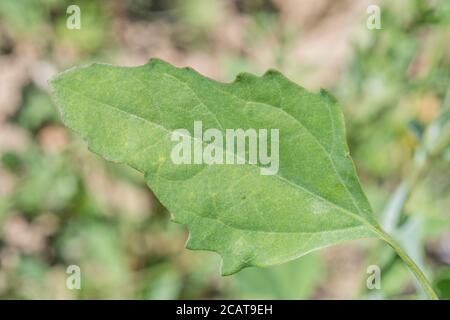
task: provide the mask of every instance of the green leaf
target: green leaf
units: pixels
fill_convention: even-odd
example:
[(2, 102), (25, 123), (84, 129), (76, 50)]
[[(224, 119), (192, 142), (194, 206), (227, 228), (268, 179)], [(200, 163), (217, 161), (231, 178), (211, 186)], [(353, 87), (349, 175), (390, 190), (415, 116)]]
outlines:
[[(111, 161), (125, 163), (145, 174), (145, 180), (161, 202), (172, 213), (174, 221), (187, 225), (190, 232), (187, 248), (216, 251), (223, 257), (222, 274), (233, 274), (246, 266), (268, 266), (291, 260), (317, 249), (357, 238), (383, 235), (359, 184), (346, 142), (342, 112), (329, 95), (311, 93), (287, 79), (277, 71), (270, 70), (261, 77), (248, 74), (239, 74), (233, 83), (225, 84), (204, 77), (189, 68), (177, 68), (154, 58), (146, 65), (132, 68), (98, 64), (70, 70), (59, 75), (51, 82), (55, 98), (61, 110), (65, 124), (83, 136), (92, 151)], [(171, 159), (171, 151), (176, 143), (170, 140), (173, 130), (184, 128), (192, 133), (194, 121), (202, 121), (203, 129), (216, 128), (224, 134), (226, 129), (279, 129), (279, 170), (274, 175), (261, 175), (261, 163), (237, 165), (174, 164)]]

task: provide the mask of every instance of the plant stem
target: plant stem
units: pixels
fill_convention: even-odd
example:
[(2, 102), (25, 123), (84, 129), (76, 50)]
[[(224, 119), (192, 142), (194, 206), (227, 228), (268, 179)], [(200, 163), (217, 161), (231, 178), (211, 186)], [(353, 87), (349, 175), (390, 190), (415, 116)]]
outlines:
[(379, 234), (381, 238), (389, 244), (403, 261), (404, 261), (416, 278), (421, 285), (428, 297), (433, 300), (439, 300), (439, 298), (433, 289), (431, 285), (422, 271), (397, 242), (388, 234), (381, 230)]
[[(450, 130), (443, 128), (448, 125), (450, 109), (450, 89), (448, 89), (444, 99), (441, 114), (427, 127), (428, 136), (434, 137), (434, 140), (438, 139), (438, 142), (431, 143), (431, 149), (427, 139), (423, 137), (421, 143), (415, 152), (412, 170), (409, 174), (397, 188), (382, 213), (382, 226), (383, 230), (379, 228), (375, 228), (375, 233), (392, 247), (398, 256), (404, 261), (415, 276), (429, 298), (434, 299), (439, 299), (432, 287), (421, 270), (402, 248), (385, 230), (390, 233), (395, 232), (398, 227), (405, 204), (416, 186), (421, 177), (425, 174), (431, 163), (434, 159), (440, 157), (444, 151), (450, 144)], [(437, 131), (440, 136), (435, 137)], [(378, 250), (376, 250), (374, 255), (378, 254)], [(360, 286), (361, 292), (363, 287)]]

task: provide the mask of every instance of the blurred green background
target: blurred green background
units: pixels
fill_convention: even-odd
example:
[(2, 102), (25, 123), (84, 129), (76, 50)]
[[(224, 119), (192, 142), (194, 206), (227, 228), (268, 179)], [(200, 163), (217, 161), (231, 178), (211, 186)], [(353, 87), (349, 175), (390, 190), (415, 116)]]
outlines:
[[(399, 239), (416, 262), (423, 267), (442, 298), (450, 298), (450, 117), (450, 2), (446, 0), (351, 1), (315, 0), (163, 0), (112, 1), (2, 0), (0, 4), (0, 299), (112, 299), (123, 298), (146, 299), (248, 298), (321, 299), (366, 298), (374, 299), (423, 298), (407, 269), (389, 248), (375, 240), (361, 240), (316, 252), (286, 264), (266, 269), (249, 268), (233, 276), (220, 277), (220, 259), (215, 253), (184, 250), (187, 233), (185, 227), (169, 222), (169, 215), (145, 185), (140, 174), (123, 166), (106, 162), (88, 151), (84, 142), (63, 127), (50, 97), (47, 82), (55, 73), (76, 65), (101, 62), (132, 66), (146, 63), (150, 57), (159, 57), (179, 66), (190, 66), (208, 77), (230, 82), (238, 72), (246, 71), (260, 74), (269, 68), (277, 68), (290, 78), (310, 90), (317, 91), (324, 88), (337, 98), (345, 113), (350, 147), (365, 191), (382, 223)], [(375, 3), (381, 6), (381, 30), (370, 30), (366, 27), (367, 7)], [(81, 268), (81, 290), (66, 289), (66, 268), (73, 263)], [(367, 267), (373, 264), (380, 266), (382, 279), (381, 290), (366, 289)], [(81, 29), (68, 30), (66, 9), (73, 3), (81, 8)]]

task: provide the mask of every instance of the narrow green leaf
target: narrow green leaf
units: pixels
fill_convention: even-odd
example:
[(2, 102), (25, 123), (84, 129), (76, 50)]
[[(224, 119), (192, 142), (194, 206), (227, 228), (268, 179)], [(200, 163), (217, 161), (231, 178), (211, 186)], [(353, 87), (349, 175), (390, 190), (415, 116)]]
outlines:
[[(54, 95), (62, 113), (65, 124), (80, 134), (88, 143), (91, 150), (108, 160), (127, 164), (144, 173), (148, 185), (173, 216), (174, 220), (187, 226), (190, 232), (187, 248), (216, 251), (223, 257), (222, 274), (232, 274), (247, 266), (268, 266), (291, 260), (314, 250), (356, 238), (377, 236), (380, 231), (369, 204), (359, 184), (346, 142), (343, 117), (340, 109), (328, 94), (312, 94), (272, 69), (260, 77), (249, 74), (239, 74), (233, 83), (225, 84), (204, 77), (189, 68), (177, 68), (160, 60), (153, 59), (146, 65), (132, 68), (98, 64), (70, 70), (59, 75), (51, 83)], [(177, 143), (171, 140), (172, 131), (185, 128), (193, 135), (194, 121), (201, 121), (204, 129), (217, 128), (225, 137), (226, 129), (279, 129), (279, 168), (271, 174), (262, 174), (263, 163), (249, 164), (174, 164), (170, 154)], [(270, 150), (276, 152), (275, 144)]]

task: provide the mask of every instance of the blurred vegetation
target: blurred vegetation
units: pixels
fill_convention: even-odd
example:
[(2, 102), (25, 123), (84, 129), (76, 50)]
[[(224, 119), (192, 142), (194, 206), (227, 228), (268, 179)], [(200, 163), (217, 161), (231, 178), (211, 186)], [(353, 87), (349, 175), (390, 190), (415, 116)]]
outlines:
[[(110, 1), (2, 0), (0, 4), (0, 298), (38, 299), (135, 298), (139, 299), (254, 298), (306, 299), (319, 298), (416, 298), (421, 296), (406, 268), (386, 246), (374, 241), (358, 241), (311, 254), (290, 263), (266, 269), (249, 268), (225, 279), (219, 275), (220, 258), (212, 253), (184, 250), (187, 233), (184, 227), (170, 222), (170, 216), (146, 187), (139, 174), (123, 166), (106, 162), (87, 151), (84, 143), (63, 127), (49, 95), (47, 80), (59, 70), (95, 61), (138, 66), (154, 55), (179, 65), (188, 65), (213, 78), (229, 81), (240, 71), (261, 73), (268, 68), (278, 68), (289, 77), (309, 89), (324, 87), (338, 99), (345, 113), (350, 147), (364, 187), (375, 210), (413, 257), (427, 272), (441, 298), (450, 298), (450, 138), (450, 119), (445, 108), (450, 109), (450, 2), (445, 0), (407, 0), (382, 2), (382, 30), (367, 30), (366, 23), (368, 1), (322, 1), (269, 0), (166, 0)], [(371, 263), (382, 266), (382, 290), (365, 290), (366, 269)], [(82, 273), (81, 290), (67, 290), (65, 269), (72, 264), (80, 266)], [(75, 3), (81, 8), (82, 29), (68, 30), (66, 8)], [(405, 202), (398, 211), (386, 204)]]

